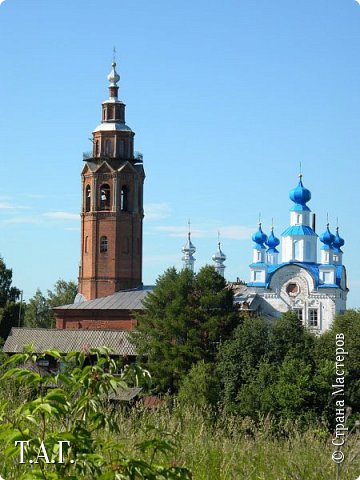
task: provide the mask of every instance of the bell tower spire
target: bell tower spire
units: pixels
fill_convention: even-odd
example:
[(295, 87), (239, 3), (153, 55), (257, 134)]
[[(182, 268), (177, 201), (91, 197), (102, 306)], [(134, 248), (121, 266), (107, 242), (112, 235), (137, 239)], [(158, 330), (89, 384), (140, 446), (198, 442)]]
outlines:
[(115, 66), (116, 68), (116, 51), (114, 46), (113, 55), (112, 69), (107, 78), (108, 78), (109, 82), (110, 82), (109, 87), (109, 98), (117, 100), (118, 96), (118, 88), (119, 88), (117, 84), (120, 80), (120, 76), (116, 71)]
[(216, 251), (212, 257), (212, 259), (214, 263), (214, 267), (217, 273), (222, 276), (224, 277), (224, 272), (226, 267), (224, 263), (226, 259), (226, 255), (222, 252), (221, 247), (220, 236), (220, 232), (218, 232), (218, 247)]
[(183, 265), (183, 269), (190, 269), (188, 270), (194, 271), (194, 264), (196, 260), (194, 256), (193, 256), (196, 251), (196, 248), (191, 241), (191, 237), (190, 220), (188, 222), (188, 239), (185, 245), (183, 246), (182, 251), (183, 255), (182, 258)]
[(143, 205), (143, 184), (145, 176), (142, 164), (142, 155), (134, 153), (134, 133), (125, 122), (125, 105), (118, 97), (118, 84), (120, 77), (116, 70), (115, 51), (111, 70), (107, 78), (109, 82), (109, 98), (102, 103), (102, 115), (101, 122), (93, 132), (93, 150), (83, 155), (85, 165), (82, 172), (82, 192), (83, 200), (81, 216), (81, 256), (79, 276), (79, 291), (87, 300), (110, 295), (121, 289), (138, 288), (142, 283), (142, 239)]

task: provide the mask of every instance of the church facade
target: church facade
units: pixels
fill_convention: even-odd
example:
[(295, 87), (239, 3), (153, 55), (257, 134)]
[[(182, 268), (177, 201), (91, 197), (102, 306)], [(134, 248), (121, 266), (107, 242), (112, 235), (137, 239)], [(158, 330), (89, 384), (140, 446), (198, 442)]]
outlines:
[[(303, 324), (315, 333), (322, 333), (329, 328), (336, 314), (344, 312), (346, 308), (346, 302), (348, 290), (345, 267), (342, 262), (344, 241), (340, 236), (338, 226), (335, 235), (329, 231), (329, 223), (319, 238), (315, 230), (315, 218), (307, 204), (311, 198), (311, 192), (304, 187), (301, 174), (298, 185), (290, 191), (290, 198), (293, 204), (290, 210), (290, 225), (282, 232), (281, 251), (281, 261), (279, 249), (280, 241), (275, 235), (273, 227), (269, 236), (264, 233), (261, 224), (251, 239), (254, 241), (253, 254), (253, 260), (250, 266), (250, 280), (247, 284), (245, 293), (243, 288), (235, 298), (245, 305), (253, 304), (259, 312), (270, 317), (278, 317), (286, 311), (295, 311)], [(318, 261), (318, 239), (322, 245)]]

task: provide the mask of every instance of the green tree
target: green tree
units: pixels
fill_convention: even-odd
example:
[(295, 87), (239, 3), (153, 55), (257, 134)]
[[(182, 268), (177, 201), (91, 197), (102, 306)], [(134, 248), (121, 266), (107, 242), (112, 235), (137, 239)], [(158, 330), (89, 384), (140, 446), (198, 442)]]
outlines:
[(49, 303), (48, 299), (44, 296), (40, 289), (37, 289), (35, 295), (27, 302), (26, 307), (24, 321), (25, 326), (30, 327), (39, 327), (44, 328), (53, 326), (54, 319)]
[(317, 392), (321, 392), (321, 398), (326, 401), (331, 382), (324, 386), (324, 381), (329, 379), (326, 365), (316, 373), (316, 363), (314, 357), (315, 337), (306, 330), (298, 319), (292, 312), (284, 314), (271, 324), (260, 317), (246, 317), (235, 330), (232, 338), (223, 344), (219, 351), (217, 365), (223, 387), (223, 400), (225, 409), (239, 413), (256, 419), (262, 416), (270, 414), (277, 418), (283, 418), (292, 419), (296, 417), (313, 415), (323, 410), (324, 406), (319, 404), (315, 401)]
[(20, 290), (12, 285), (12, 270), (7, 268), (3, 259), (0, 256), (0, 337), (5, 340), (9, 334), (12, 327), (19, 325), (19, 312), (20, 306), (17, 302), (20, 295)]
[[(119, 367), (106, 348), (91, 350), (87, 353), (83, 352), (72, 352), (64, 357), (57, 351), (48, 351), (38, 357), (29, 347), (24, 353), (15, 355), (7, 361), (10, 366), (18, 364), (33, 364), (31, 369), (11, 368), (2, 376), (1, 381), (6, 384), (11, 380), (31, 391), (32, 395), (16, 408), (2, 399), (0, 403), (0, 458), (1, 472), (7, 479), (32, 480), (63, 480), (67, 479), (130, 480), (140, 479), (159, 480), (191, 480), (191, 472), (184, 467), (166, 466), (157, 462), (157, 453), (167, 454), (174, 450), (175, 444), (163, 431), (135, 445), (133, 451), (142, 455), (143, 459), (125, 455), (123, 446), (119, 442), (121, 427), (114, 412), (109, 407), (109, 396), (126, 387), (127, 378), (133, 376), (132, 367), (128, 367), (121, 376), (115, 375)], [(37, 371), (37, 362), (46, 355), (62, 361), (64, 373), (51, 373), (44, 375)], [(30, 442), (24, 449), (24, 465), (19, 462), (20, 446), (15, 446), (16, 441)], [(61, 463), (59, 459), (59, 440), (65, 443)], [(139, 377), (140, 369), (136, 368), (135, 376)], [(45, 448), (46, 454), (40, 449), (42, 444)], [(35, 460), (37, 461), (30, 467), (29, 462)], [(146, 372), (141, 376), (146, 378)]]
[(77, 292), (77, 285), (72, 281), (67, 281), (60, 279), (55, 283), (53, 290), (48, 290), (46, 297), (39, 288), (33, 297), (27, 302), (24, 323), (27, 327), (33, 327), (50, 328), (55, 326), (55, 318), (52, 309), (57, 306), (74, 303), (73, 302)]
[(12, 269), (7, 268), (4, 261), (2, 257), (0, 257), (0, 308), (4, 308), (7, 304), (11, 303), (15, 303), (18, 299), (20, 295), (20, 290), (12, 285)]
[(276, 413), (283, 418), (292, 419), (299, 418), (305, 415), (309, 416), (310, 413), (313, 409), (313, 401), (315, 394), (312, 381), (313, 373), (313, 367), (305, 359), (293, 358), (289, 355), (284, 360), (279, 369), (278, 380), (275, 386), (275, 398), (279, 407)]
[(48, 300), (51, 308), (59, 306), (68, 304), (72, 304), (74, 300), (77, 293), (77, 284), (72, 281), (66, 281), (60, 278), (55, 284), (53, 290), (48, 290), (47, 292), (48, 296)]
[[(317, 365), (321, 365), (326, 361), (332, 365), (331, 374), (331, 384), (335, 378), (336, 349), (342, 349), (348, 353), (344, 355), (344, 362), (345, 392), (346, 405), (353, 409), (353, 414), (358, 414), (360, 419), (360, 311), (351, 309), (343, 313), (336, 316), (330, 329), (326, 332), (318, 339), (315, 351), (316, 361)], [(334, 406), (334, 399), (329, 388), (328, 392), (325, 390), (321, 393), (328, 398), (327, 405)]]
[(276, 386), (279, 376), (279, 370), (277, 366), (270, 363), (268, 359), (264, 358), (260, 362), (257, 369), (254, 373), (254, 376), (248, 379), (246, 383), (241, 384), (236, 396), (236, 412), (241, 415), (250, 417), (256, 420), (260, 417), (270, 415), (274, 417), (278, 411), (278, 404), (276, 396)]
[(166, 391), (177, 392), (181, 381), (194, 363), (203, 360), (208, 363), (214, 361), (218, 347), (221, 342), (229, 338), (237, 320), (233, 306), (233, 294), (231, 290), (226, 288), (226, 283), (222, 276), (217, 274), (213, 267), (205, 266), (196, 275), (187, 269), (177, 272), (175, 268), (168, 269), (157, 281), (155, 288), (146, 298), (144, 302), (144, 310), (137, 315), (138, 326), (133, 338), (141, 362), (146, 362), (147, 367), (153, 372), (153, 379), (158, 391)]
[(245, 384), (252, 380), (256, 375), (260, 364), (268, 353), (269, 349), (269, 323), (261, 317), (245, 317), (241, 323), (236, 328), (233, 333), (232, 338), (223, 343), (220, 348), (217, 359), (217, 370), (220, 376), (223, 389), (223, 397), (224, 403), (227, 409), (232, 410), (236, 409), (238, 393), (243, 384)]
[(313, 357), (314, 345), (315, 338), (303, 325), (294, 312), (285, 312), (279, 319), (275, 320), (270, 331), (269, 346), (269, 355), (272, 362), (280, 364), (284, 361), (285, 357), (301, 358), (305, 358), (309, 361), (311, 361)]
[(188, 374), (183, 379), (180, 385), (178, 396), (179, 403), (202, 408), (211, 405), (216, 405), (219, 399), (219, 395), (220, 391), (218, 378), (215, 374), (213, 364), (206, 363), (202, 359), (199, 363), (193, 364)]

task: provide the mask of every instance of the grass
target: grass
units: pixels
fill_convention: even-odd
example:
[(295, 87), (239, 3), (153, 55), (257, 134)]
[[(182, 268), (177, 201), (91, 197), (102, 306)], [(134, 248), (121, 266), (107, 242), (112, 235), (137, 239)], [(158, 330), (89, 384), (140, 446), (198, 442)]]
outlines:
[[(324, 428), (316, 427), (300, 428), (296, 425), (283, 426), (282, 435), (274, 434), (274, 426), (270, 420), (266, 419), (256, 426), (252, 420), (220, 415), (215, 419), (208, 410), (200, 412), (194, 409), (177, 408), (172, 411), (165, 409), (155, 412), (134, 410), (118, 413), (118, 420), (122, 427), (120, 440), (128, 454), (134, 454), (134, 447), (136, 443), (149, 437), (149, 426), (172, 433), (177, 439), (176, 447), (169, 462), (181, 466), (186, 466), (192, 470), (195, 480), (331, 480), (336, 478), (335, 465), (331, 457), (334, 448), (331, 442), (332, 437)], [(360, 458), (356, 454), (360, 438), (358, 434), (352, 434), (345, 449), (345, 459), (342, 469), (341, 480), (354, 480), (360, 475)], [(351, 464), (347, 461), (352, 458)]]
[[(175, 439), (175, 447), (170, 457), (165, 457), (161, 452), (157, 455), (159, 462), (180, 466), (186, 466), (192, 470), (194, 480), (336, 480), (335, 465), (331, 458), (334, 448), (331, 443), (331, 437), (324, 428), (316, 427), (300, 428), (295, 424), (283, 426), (281, 435), (274, 433), (274, 425), (269, 419), (265, 419), (257, 425), (250, 419), (221, 415), (213, 415), (210, 411), (176, 407), (171, 410), (166, 408), (156, 411), (147, 411), (140, 408), (111, 410), (121, 428), (116, 441), (123, 446), (124, 452), (130, 456), (139, 458), (143, 455), (137, 451), (136, 444), (153, 436), (170, 436)], [(360, 459), (356, 452), (360, 438), (358, 434), (353, 434), (345, 449), (345, 461), (343, 465), (340, 480), (354, 480), (360, 475)], [(27, 465), (16, 472), (30, 470)], [(5, 480), (16, 480), (10, 476)], [(349, 458), (353, 459), (348, 463)]]
[[(174, 439), (174, 449), (167, 458), (161, 451), (157, 452), (158, 463), (166, 465), (184, 466), (192, 470), (194, 480), (356, 480), (360, 474), (360, 432), (352, 431), (344, 448), (345, 460), (337, 477), (336, 466), (331, 457), (335, 447), (331, 444), (332, 437), (323, 425), (304, 425), (289, 422), (279, 427), (268, 417), (256, 423), (250, 419), (218, 413), (208, 409), (199, 409), (177, 405), (171, 409), (163, 406), (160, 410), (150, 411), (140, 407), (124, 408), (109, 405), (109, 413), (117, 422), (120, 427), (120, 434), (110, 434), (103, 430), (98, 433), (105, 444), (106, 437), (110, 436), (123, 447), (124, 454), (130, 457), (149, 460), (151, 453), (142, 453), (136, 447), (138, 443), (153, 438), (165, 437)], [(25, 387), (17, 388), (13, 382), (9, 381), (0, 385), (0, 401), (8, 400), (10, 413), (29, 397), (29, 390)], [(0, 443), (0, 474), (5, 475), (6, 480), (18, 480), (21, 474), (29, 471), (29, 465), (19, 465), (18, 461), (8, 459), (2, 453), (6, 445)], [(110, 456), (111, 451), (103, 454)], [(48, 424), (50, 432), (53, 426)], [(54, 424), (55, 430), (59, 426)]]

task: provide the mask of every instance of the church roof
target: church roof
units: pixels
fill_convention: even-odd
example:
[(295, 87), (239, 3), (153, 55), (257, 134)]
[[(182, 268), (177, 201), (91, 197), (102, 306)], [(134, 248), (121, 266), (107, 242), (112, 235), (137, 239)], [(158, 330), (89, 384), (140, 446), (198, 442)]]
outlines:
[(80, 302), (56, 307), (52, 310), (127, 310), (143, 310), (143, 301), (148, 294), (153, 288), (153, 286), (143, 286), (141, 289), (125, 290), (117, 292), (109, 296)]
[(56, 349), (63, 353), (68, 353), (72, 351), (81, 351), (93, 348), (107, 347), (112, 349), (114, 355), (129, 356), (136, 355), (135, 347), (130, 342), (128, 332), (119, 330), (83, 330), (61, 329), (31, 328), (17, 328), (13, 327), (3, 347), (3, 351), (7, 353), (22, 353), (25, 345), (30, 344), (34, 346), (35, 353), (42, 353), (50, 349)]
[(268, 266), (268, 273), (267, 278), (265, 283), (261, 283), (249, 282), (247, 285), (250, 287), (257, 287), (268, 288), (270, 284), (272, 277), (276, 271), (287, 266), (291, 266), (295, 265), (299, 267), (303, 268), (309, 272), (313, 277), (316, 288), (341, 288), (341, 280), (345, 274), (345, 267), (342, 265), (336, 265), (336, 284), (320, 284), (320, 277), (319, 268), (321, 264), (310, 263), (306, 262), (285, 262), (280, 264)]
[(317, 236), (317, 234), (313, 231), (311, 227), (304, 225), (300, 225), (298, 226), (289, 226), (282, 234), (283, 237), (299, 235), (300, 236), (306, 235), (309, 236)]
[(131, 128), (124, 123), (117, 122), (117, 123), (104, 122), (97, 126), (93, 132), (104, 131), (132, 131)]

